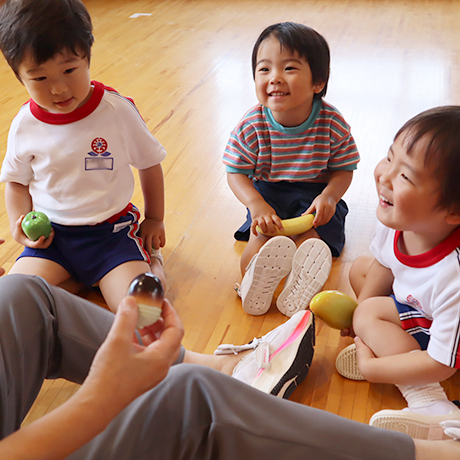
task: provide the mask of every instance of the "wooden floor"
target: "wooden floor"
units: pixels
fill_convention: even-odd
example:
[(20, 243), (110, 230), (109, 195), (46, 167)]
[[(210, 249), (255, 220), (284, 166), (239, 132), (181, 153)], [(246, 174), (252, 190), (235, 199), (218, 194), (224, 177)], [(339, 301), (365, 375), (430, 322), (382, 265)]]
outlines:
[[(134, 98), (150, 129), (169, 151), (163, 164), (166, 183), (166, 218), (167, 242), (164, 252), (168, 288), (167, 295), (176, 307), (185, 326), (184, 346), (194, 351), (212, 353), (219, 343), (243, 343), (265, 333), (286, 320), (273, 305), (266, 316), (255, 317), (245, 314), (233, 289), (234, 282), (239, 281), (239, 260), (245, 243), (235, 242), (232, 235), (245, 216), (245, 210), (229, 189), (221, 159), (230, 131), (248, 108), (256, 102), (250, 67), (251, 48), (259, 33), (268, 25), (282, 21), (302, 22), (318, 30), (329, 42), (332, 56), (331, 77), (326, 100), (338, 107), (352, 127), (362, 158), (352, 184), (345, 197), (351, 210), (346, 224), (347, 243), (342, 256), (334, 261), (331, 275), (325, 287), (351, 293), (347, 278), (349, 267), (355, 257), (367, 251), (374, 229), (376, 200), (372, 172), (376, 163), (386, 152), (396, 131), (408, 118), (425, 109), (439, 105), (460, 103), (460, 68), (460, 1), (313, 0), (233, 0), (229, 1), (211, 0), (85, 0), (95, 25), (95, 43), (92, 60), (92, 77)], [(290, 399), (367, 423), (374, 412), (384, 408), (401, 408), (405, 403), (394, 386), (347, 381), (337, 374), (334, 365), (336, 354), (351, 341), (318, 321), (316, 353), (309, 377), (294, 393)], [(28, 96), (4, 62), (0, 62), (0, 151), (4, 153), (10, 121)], [(58, 405), (76, 391), (76, 385), (60, 380), (46, 382), (27, 423)], [(7, 240), (0, 250), (0, 263), (8, 270), (21, 249), (10, 237), (4, 203), (0, 201), (0, 236)], [(460, 398), (460, 379), (458, 375), (444, 383), (450, 399)], [(137, 187), (133, 202), (142, 205), (140, 191)], [(98, 294), (90, 293), (89, 298), (100, 301)], [(132, 18), (137, 13), (148, 14)]]

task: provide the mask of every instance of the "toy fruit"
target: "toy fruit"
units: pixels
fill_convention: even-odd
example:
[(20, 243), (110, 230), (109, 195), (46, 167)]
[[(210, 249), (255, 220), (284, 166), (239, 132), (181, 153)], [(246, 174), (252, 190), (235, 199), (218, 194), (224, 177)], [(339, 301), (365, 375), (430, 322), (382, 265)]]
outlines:
[(352, 320), (354, 311), (358, 304), (353, 298), (337, 290), (330, 290), (326, 291), (323, 291), (315, 295), (310, 302), (310, 310), (328, 325), (333, 328), (341, 330), (352, 326)]
[[(313, 227), (313, 223), (315, 216), (314, 214), (307, 214), (295, 218), (287, 219), (281, 221), (283, 226), (283, 230), (278, 229), (275, 235), (279, 235), (288, 236), (297, 235), (305, 232), (309, 230)], [(257, 232), (266, 235), (258, 225), (256, 227)]]
[(145, 274), (138, 275), (131, 283), (128, 289), (128, 295), (134, 297), (138, 305), (138, 319), (136, 327), (140, 329), (156, 322), (161, 317), (164, 294), (163, 286), (159, 278), (151, 273), (143, 273)]
[(52, 229), (50, 221), (46, 214), (36, 211), (32, 211), (27, 214), (22, 220), (21, 227), (26, 237), (33, 241), (38, 240), (42, 235), (45, 239), (49, 237)]

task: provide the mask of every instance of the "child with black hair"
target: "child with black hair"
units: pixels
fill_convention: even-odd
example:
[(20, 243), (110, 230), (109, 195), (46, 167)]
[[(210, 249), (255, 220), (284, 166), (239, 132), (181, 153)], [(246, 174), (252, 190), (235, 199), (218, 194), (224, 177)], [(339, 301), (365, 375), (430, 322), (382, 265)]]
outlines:
[[(425, 111), (408, 121), (397, 133), (386, 157), (377, 166), (374, 174), (379, 201), (377, 209), (378, 227), (370, 248), (372, 255), (359, 257), (353, 264), (350, 273), (350, 280), (359, 302), (353, 317), (353, 333), (357, 335), (356, 343), (344, 349), (337, 357), (337, 370), (346, 377), (357, 380), (365, 379), (371, 382), (396, 384), (409, 405), (405, 410), (383, 410), (373, 415), (370, 425), (403, 431), (416, 438), (433, 439), (443, 436), (438, 423), (449, 420), (460, 420), (460, 409), (448, 399), (440, 382), (450, 378), (460, 367), (460, 106), (446, 106)], [(343, 331), (344, 336), (351, 331)]]
[[(161, 162), (166, 156), (165, 149), (151, 134), (131, 99), (123, 97), (113, 89), (90, 79), (89, 66), (93, 39), (91, 17), (80, 0), (9, 0), (0, 10), (0, 49), (19, 80), (26, 88), (31, 98), (20, 110), (12, 122), (0, 180), (6, 182), (5, 199), (13, 238), (26, 247), (9, 273), (37, 274), (55, 285), (62, 284), (72, 277), (88, 286), (97, 282), (109, 307), (115, 311), (130, 282), (137, 275), (151, 270), (165, 282), (159, 249), (165, 244), (164, 215), (164, 189)], [(26, 237), (20, 226), (24, 216), (32, 210), (44, 212), (52, 222), (53, 230), (50, 237), (32, 241)], [(134, 179), (131, 166), (138, 169), (145, 204), (144, 219), (139, 226), (140, 212), (130, 202), (134, 189)]]
[[(241, 258), (242, 283), (237, 288), (245, 311), (256, 316), (265, 313), (270, 306), (274, 292), (282, 278), (290, 274), (277, 301), (277, 308), (288, 317), (307, 307), (312, 296), (322, 288), (330, 272), (332, 258), (340, 255), (345, 242), (344, 225), (348, 208), (342, 198), (350, 184), (360, 158), (348, 124), (334, 107), (324, 101), (329, 77), (330, 52), (326, 40), (314, 30), (303, 25), (288, 22), (272, 25), (264, 30), (257, 40), (252, 53), (252, 67), (259, 104), (249, 110), (231, 134), (224, 156), (229, 185), (236, 196), (248, 209), (247, 221), (235, 234), (236, 239), (242, 239), (245, 232), (250, 232), (249, 242)], [(291, 238), (273, 235), (283, 228), (281, 220), (315, 212), (313, 228)], [(255, 230), (258, 225), (263, 234)]]

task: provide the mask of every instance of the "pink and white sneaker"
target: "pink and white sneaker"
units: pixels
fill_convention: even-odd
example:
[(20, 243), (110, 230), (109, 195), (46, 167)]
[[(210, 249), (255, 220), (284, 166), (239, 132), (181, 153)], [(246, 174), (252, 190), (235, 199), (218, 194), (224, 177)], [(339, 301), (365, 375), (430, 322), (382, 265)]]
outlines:
[(264, 392), (287, 399), (308, 374), (314, 353), (315, 333), (314, 314), (308, 310), (296, 313), (286, 322), (268, 333), (261, 338), (256, 338), (248, 344), (240, 346), (230, 345), (221, 345), (216, 349), (215, 354), (237, 354), (243, 351), (253, 349), (252, 353), (247, 354), (235, 367), (232, 377), (250, 385)]

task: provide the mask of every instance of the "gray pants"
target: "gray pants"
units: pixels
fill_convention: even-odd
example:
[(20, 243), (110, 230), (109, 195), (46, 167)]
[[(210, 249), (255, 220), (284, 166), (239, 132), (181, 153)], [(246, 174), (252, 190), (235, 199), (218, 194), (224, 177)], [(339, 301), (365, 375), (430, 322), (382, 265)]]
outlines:
[[(329, 413), (267, 395), (223, 374), (201, 366), (182, 364), (173, 367), (165, 380), (154, 389), (135, 400), (112, 422), (106, 430), (85, 446), (68, 458), (75, 460), (150, 460), (154, 459), (177, 460), (185, 459), (240, 460), (274, 459), (311, 460), (414, 460), (414, 444), (407, 435), (379, 429), (345, 419)], [(104, 339), (113, 321), (113, 314), (80, 298), (47, 284), (41, 278), (16, 275), (0, 277), (0, 439), (17, 430), (37, 396), (44, 378), (63, 378), (79, 383), (84, 380), (96, 351)]]

